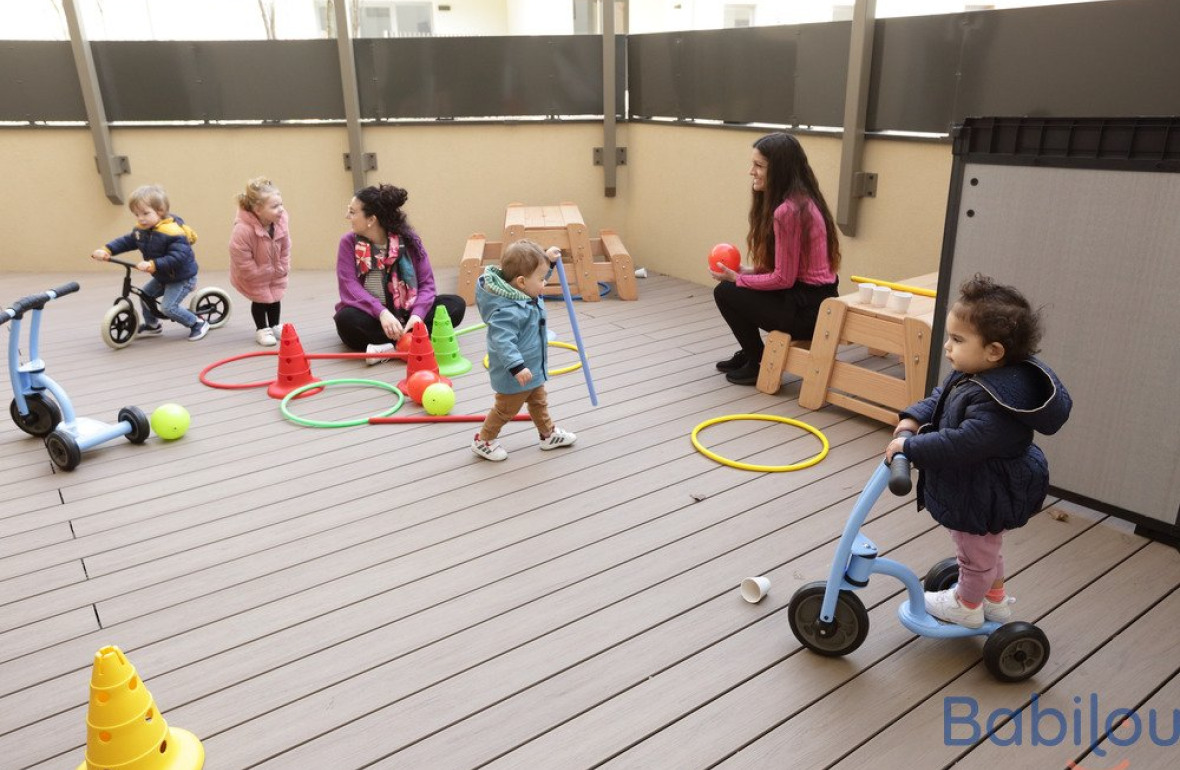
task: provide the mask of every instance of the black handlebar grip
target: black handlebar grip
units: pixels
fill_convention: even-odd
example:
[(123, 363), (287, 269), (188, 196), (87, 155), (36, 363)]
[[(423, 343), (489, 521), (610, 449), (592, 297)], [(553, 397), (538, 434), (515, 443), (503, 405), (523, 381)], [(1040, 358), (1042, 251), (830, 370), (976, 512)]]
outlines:
[[(908, 494), (912, 490), (911, 469), (911, 464), (908, 458), (897, 452), (890, 463), (890, 472), (888, 486), (891, 492), (895, 495), (900, 496)], [(914, 434), (909, 431), (903, 431), (896, 437), (907, 438)]]
[(52, 290), (57, 298), (79, 291), (80, 287), (77, 282), (70, 282)]

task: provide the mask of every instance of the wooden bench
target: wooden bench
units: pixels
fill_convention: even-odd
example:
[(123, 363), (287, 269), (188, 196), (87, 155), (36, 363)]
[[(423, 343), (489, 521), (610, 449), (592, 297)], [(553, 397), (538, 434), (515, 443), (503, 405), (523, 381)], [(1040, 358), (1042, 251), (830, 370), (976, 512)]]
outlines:
[[(528, 206), (514, 203), (507, 207), (502, 241), (489, 241), (483, 233), (473, 234), (468, 240), (460, 262), (458, 294), (469, 304), (474, 304), (475, 284), (485, 265), (499, 263), (504, 246), (522, 238), (533, 240), (543, 248), (558, 246), (569, 258), (571, 269), (566, 272), (572, 294), (578, 294), (586, 301), (600, 301), (598, 282), (613, 283), (620, 300), (637, 300), (638, 294), (633, 262), (617, 233), (611, 230), (601, 230), (599, 238), (590, 238), (582, 216), (575, 204), (565, 203), (555, 206)], [(561, 295), (554, 284), (546, 292), (547, 296)]]
[[(757, 382), (758, 390), (771, 395), (779, 391), (784, 372), (802, 377), (799, 405), (813, 411), (831, 403), (891, 425), (897, 423), (897, 412), (924, 397), (929, 365), (934, 298), (915, 295), (907, 312), (903, 313), (860, 303), (856, 293), (823, 301), (813, 339), (808, 343), (792, 342), (788, 334), (773, 331), (768, 335)], [(900, 378), (836, 359), (839, 345), (865, 345), (875, 355), (896, 354), (901, 358), (904, 376)], [(933, 289), (938, 281), (935, 273), (903, 281), (907, 285)]]

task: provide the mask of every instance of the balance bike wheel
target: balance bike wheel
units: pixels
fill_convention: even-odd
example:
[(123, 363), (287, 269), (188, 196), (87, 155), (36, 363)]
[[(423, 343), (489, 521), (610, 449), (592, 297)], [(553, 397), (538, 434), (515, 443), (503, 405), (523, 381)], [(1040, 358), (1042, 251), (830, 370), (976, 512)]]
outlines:
[(74, 437), (67, 433), (59, 430), (54, 430), (45, 438), (46, 448), (52, 461), (60, 470), (71, 471), (77, 467), (81, 460), (81, 451)]
[(104, 315), (100, 323), (100, 335), (105, 343), (113, 349), (121, 349), (131, 343), (137, 335), (139, 322), (138, 316), (131, 302), (125, 298), (120, 297)]
[(1022, 621), (1015, 621), (1003, 625), (987, 637), (983, 650), (984, 663), (990, 673), (998, 680), (1004, 682), (1018, 682), (1030, 678), (1040, 671), (1049, 658), (1050, 645), (1046, 635), (1035, 625)]
[(855, 593), (845, 590), (840, 591), (836, 604), (833, 633), (821, 637), (819, 618), (826, 589), (824, 580), (807, 584), (795, 592), (789, 604), (788, 615), (790, 628), (801, 644), (817, 654), (832, 657), (847, 655), (856, 650), (863, 642), (867, 636), (869, 625), (868, 613), (859, 597)]
[(132, 431), (125, 436), (132, 444), (143, 444), (150, 435), (150, 420), (142, 410), (134, 406), (128, 406), (121, 409), (118, 414), (118, 422), (128, 422), (132, 427)]
[(15, 399), (10, 403), (10, 415), (13, 421), (21, 430), (30, 435), (41, 437), (48, 435), (61, 421), (62, 414), (58, 405), (52, 399), (36, 393), (25, 396), (28, 415), (21, 415)]
[(208, 322), (212, 329), (220, 328), (227, 322), (231, 311), (231, 302), (229, 296), (221, 289), (214, 287), (207, 287), (198, 291), (189, 302), (189, 310), (202, 319)]

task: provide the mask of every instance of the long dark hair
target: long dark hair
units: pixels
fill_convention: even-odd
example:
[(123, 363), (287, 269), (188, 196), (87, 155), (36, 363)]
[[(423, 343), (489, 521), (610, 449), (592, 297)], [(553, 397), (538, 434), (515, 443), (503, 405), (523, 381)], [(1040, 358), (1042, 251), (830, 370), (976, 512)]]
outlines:
[[(785, 200), (809, 198), (814, 201), (824, 220), (829, 264), (833, 272), (838, 271), (840, 263), (840, 248), (834, 221), (802, 147), (794, 136), (785, 132), (776, 132), (759, 138), (752, 146), (768, 161), (764, 190), (753, 192), (749, 218), (749, 230), (747, 244), (752, 263), (758, 272), (768, 272), (774, 268), (775, 239), (773, 224), (775, 211)], [(802, 229), (801, 241), (804, 252), (801, 257), (804, 263), (808, 257), (810, 218), (804, 215), (800, 220)]]
[(387, 183), (374, 186), (370, 186), (356, 192), (354, 197), (361, 204), (364, 215), (376, 217), (379, 225), (389, 234), (403, 236), (408, 236), (411, 230), (406, 215), (400, 208), (408, 201), (408, 191)]

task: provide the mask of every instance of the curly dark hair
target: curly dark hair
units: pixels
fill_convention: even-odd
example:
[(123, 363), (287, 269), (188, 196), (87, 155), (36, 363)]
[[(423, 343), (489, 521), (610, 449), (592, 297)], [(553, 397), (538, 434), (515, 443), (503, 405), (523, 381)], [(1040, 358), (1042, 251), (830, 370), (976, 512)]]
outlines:
[(1042, 333), (1041, 312), (1033, 309), (1026, 298), (1014, 287), (995, 283), (991, 278), (978, 273), (961, 284), (959, 298), (952, 309), (960, 318), (973, 326), (987, 344), (994, 342), (1001, 344), (1006, 352), (1002, 361), (1006, 364), (1027, 359), (1038, 352)]
[(370, 186), (356, 192), (354, 197), (361, 205), (365, 216), (375, 216), (379, 224), (388, 234), (409, 235), (410, 229), (407, 217), (401, 209), (408, 199), (408, 191), (390, 184), (381, 184), (374, 186)]

